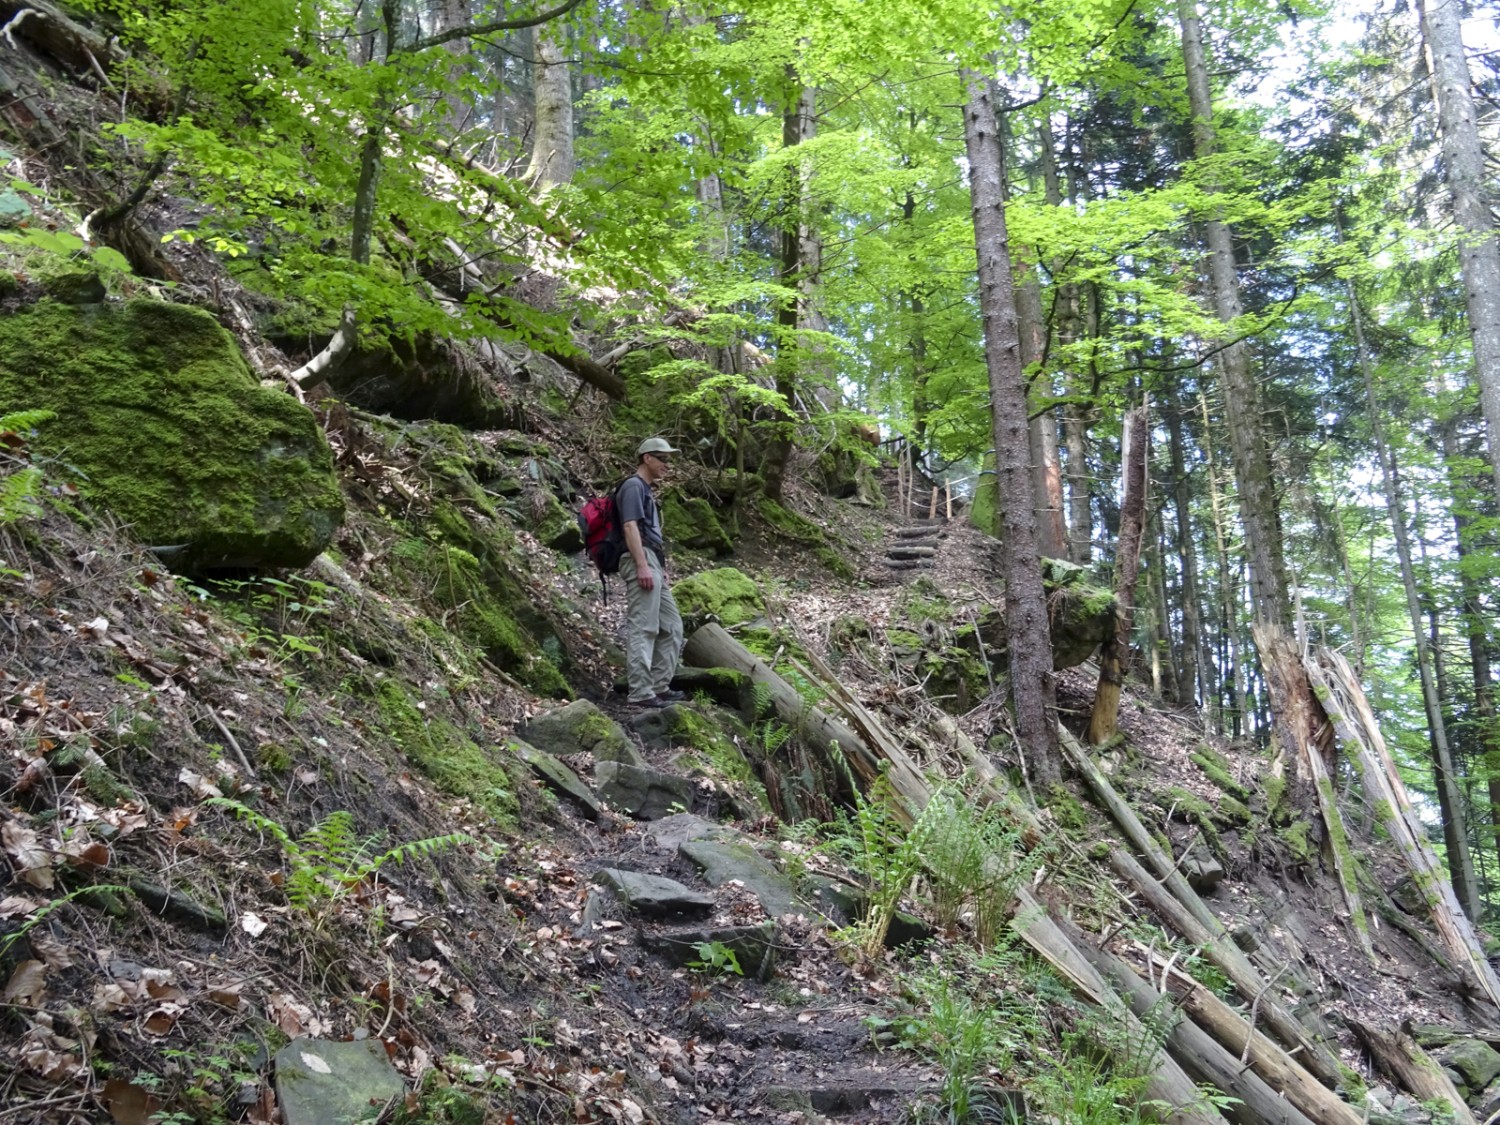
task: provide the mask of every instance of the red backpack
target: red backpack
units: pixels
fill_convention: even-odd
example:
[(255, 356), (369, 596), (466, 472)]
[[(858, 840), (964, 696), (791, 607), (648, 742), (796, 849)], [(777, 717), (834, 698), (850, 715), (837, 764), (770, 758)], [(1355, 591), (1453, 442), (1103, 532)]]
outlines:
[(607, 588), (604, 583), (604, 577), (618, 573), (620, 560), (624, 552), (623, 532), (618, 519), (616, 500), (620, 485), (617, 485), (609, 494), (592, 498), (583, 505), (578, 516), (578, 523), (584, 539), (586, 552), (600, 574), (607, 602)]

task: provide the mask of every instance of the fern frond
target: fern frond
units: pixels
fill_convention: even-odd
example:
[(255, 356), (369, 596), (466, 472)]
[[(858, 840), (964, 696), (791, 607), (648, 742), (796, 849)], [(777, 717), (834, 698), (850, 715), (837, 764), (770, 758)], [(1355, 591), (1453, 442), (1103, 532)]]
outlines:
[(43, 409), (33, 409), (11, 412), (0, 416), (0, 432), (10, 432), (17, 433), (33, 430), (40, 425), (57, 417), (55, 412)]
[(44, 514), (38, 499), (41, 490), (43, 475), (40, 469), (34, 466), (28, 466), (0, 479), (0, 526), (8, 525), (22, 518), (36, 518)]
[(275, 839), (289, 857), (301, 855), (298, 847), (280, 823), (232, 798), (220, 797), (210, 797), (203, 804), (224, 808), (259, 831), (263, 832)]

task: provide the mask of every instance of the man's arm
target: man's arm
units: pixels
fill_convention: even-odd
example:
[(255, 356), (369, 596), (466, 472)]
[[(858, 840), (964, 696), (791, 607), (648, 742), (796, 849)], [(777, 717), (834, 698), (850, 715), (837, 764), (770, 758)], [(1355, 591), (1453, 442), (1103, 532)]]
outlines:
[(646, 553), (637, 520), (628, 520), (622, 524), (625, 544), (636, 566), (638, 584), (642, 590), (651, 590), (654, 586), (654, 579), (648, 564)]

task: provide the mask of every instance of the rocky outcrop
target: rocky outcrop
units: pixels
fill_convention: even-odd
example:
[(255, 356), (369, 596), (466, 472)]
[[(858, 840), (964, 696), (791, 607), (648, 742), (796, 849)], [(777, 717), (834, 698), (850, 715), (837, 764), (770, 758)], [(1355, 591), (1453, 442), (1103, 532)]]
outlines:
[(0, 412), (46, 408), (57, 416), (42, 429), (35, 447), (78, 472), (82, 491), (127, 524), (171, 566), (189, 574), (224, 569), (300, 568), (326, 548), (345, 513), (330, 449), (313, 415), (289, 395), (259, 386), (232, 339), (205, 311), (139, 298), (122, 304), (41, 301), (0, 316)]

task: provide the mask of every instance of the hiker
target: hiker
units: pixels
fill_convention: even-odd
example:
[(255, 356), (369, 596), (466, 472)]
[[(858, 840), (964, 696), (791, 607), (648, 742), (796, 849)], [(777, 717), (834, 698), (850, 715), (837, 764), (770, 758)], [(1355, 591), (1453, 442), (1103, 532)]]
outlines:
[(682, 645), (682, 620), (666, 579), (665, 552), (661, 513), (651, 487), (668, 475), (671, 455), (680, 452), (661, 437), (651, 437), (637, 447), (637, 471), (619, 486), (615, 499), (625, 546), (618, 568), (626, 589), (625, 644), (630, 703), (636, 706), (658, 708), (684, 698), (684, 693), (669, 689), (678, 664)]

